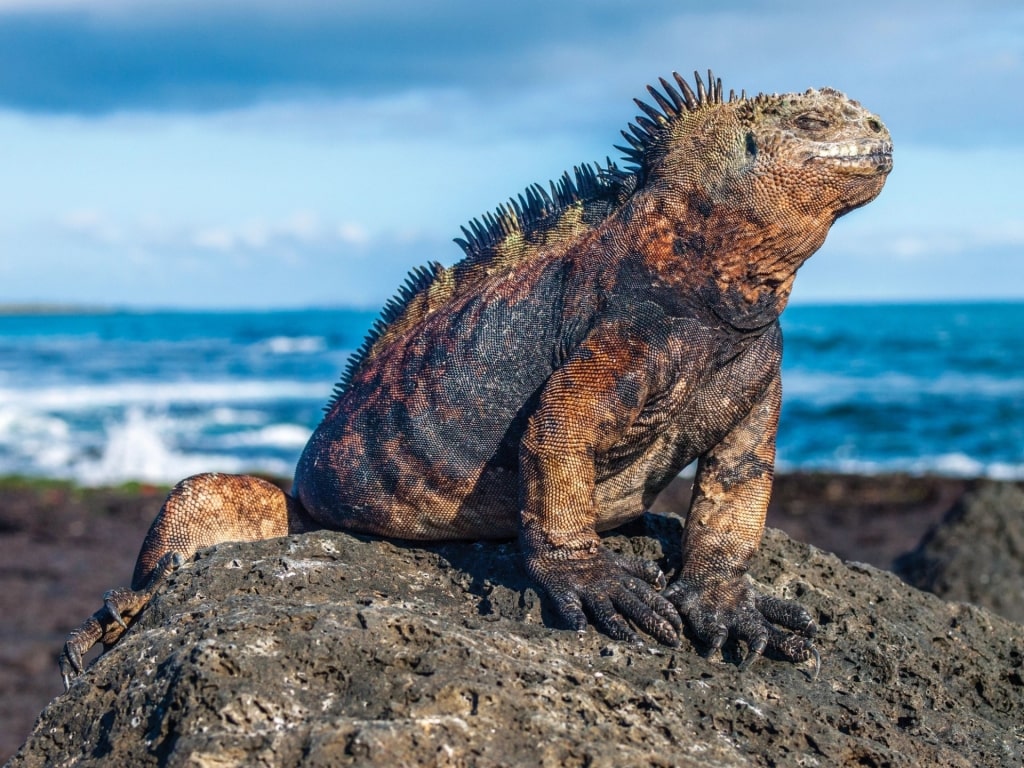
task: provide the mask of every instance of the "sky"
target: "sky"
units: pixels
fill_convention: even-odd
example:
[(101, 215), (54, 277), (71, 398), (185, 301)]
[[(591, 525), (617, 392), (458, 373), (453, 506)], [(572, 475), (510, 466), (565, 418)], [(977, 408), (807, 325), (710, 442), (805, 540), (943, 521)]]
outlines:
[(619, 132), (638, 112), (632, 100), (660, 77), (712, 68), (728, 90), (790, 92), (825, 86), (837, 87), (882, 117), (894, 137), (895, 168), (878, 200), (838, 221), (823, 248), (803, 267), (794, 291), (794, 302), (1024, 299), (1024, 5), (1018, 1), (842, 2), (520, 0), (516, 3), (400, 0), (0, 0), (0, 304), (37, 302), (131, 307), (260, 308), (381, 304), (417, 263), (457, 261), (459, 227), (536, 182), (546, 182), (582, 162), (618, 159)]

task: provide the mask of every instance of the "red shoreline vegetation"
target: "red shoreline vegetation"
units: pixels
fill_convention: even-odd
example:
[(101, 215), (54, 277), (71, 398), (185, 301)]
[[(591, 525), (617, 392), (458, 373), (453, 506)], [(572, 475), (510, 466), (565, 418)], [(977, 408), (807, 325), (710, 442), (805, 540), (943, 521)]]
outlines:
[[(10, 757), (26, 737), (39, 710), (62, 689), (55, 661), (66, 631), (97, 608), (99, 596), (109, 588), (128, 583), (141, 541), (168, 489), (139, 483), (113, 488), (85, 488), (57, 481), (10, 478), (0, 480), (0, 539), (4, 555), (0, 562), (0, 598), (5, 619), (0, 640), (0, 721), (6, 725), (0, 733), (0, 763)], [(1004, 487), (1008, 505), (1024, 498), (1024, 483), (989, 484), (985, 481), (931, 476), (883, 475), (873, 476), (794, 472), (777, 477), (767, 525), (782, 529), (796, 539), (839, 554), (841, 558), (891, 569), (895, 558), (915, 548), (926, 532), (950, 514), (955, 518), (961, 499), (990, 485)], [(689, 480), (676, 480), (657, 500), (653, 512), (684, 514), (689, 496)], [(1014, 547), (1024, 536), (1024, 512), (1019, 513), (1020, 527), (1014, 534), (990, 525), (991, 533)], [(978, 600), (975, 594), (953, 598)]]

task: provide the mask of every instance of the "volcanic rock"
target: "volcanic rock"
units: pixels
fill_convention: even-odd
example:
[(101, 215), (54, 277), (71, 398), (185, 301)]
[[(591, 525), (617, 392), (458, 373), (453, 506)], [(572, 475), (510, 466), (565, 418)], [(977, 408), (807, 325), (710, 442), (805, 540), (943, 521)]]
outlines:
[[(945, 766), (1020, 766), (1024, 757), (1024, 628), (977, 606), (945, 602), (871, 566), (849, 563), (769, 529), (751, 574), (770, 594), (798, 600), (817, 617), (822, 665), (816, 680), (811, 667), (765, 658), (743, 673), (735, 666), (744, 649), (727, 643), (723, 659), (706, 660), (688, 637), (679, 648), (626, 646), (596, 632), (561, 631), (529, 584), (515, 543), (459, 543), (425, 547), (328, 532), (209, 549), (175, 573), (128, 634), (44, 710), (10, 768), (56, 765), (209, 766), (349, 765), (752, 766), (802, 765)], [(649, 515), (605, 539), (610, 547), (659, 560), (669, 575), (679, 568), (679, 518)]]

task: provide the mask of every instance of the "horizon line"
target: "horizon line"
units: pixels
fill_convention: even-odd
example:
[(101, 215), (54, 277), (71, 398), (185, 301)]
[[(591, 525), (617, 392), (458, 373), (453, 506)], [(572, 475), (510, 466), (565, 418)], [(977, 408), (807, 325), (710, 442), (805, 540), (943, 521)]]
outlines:
[[(386, 297), (378, 303), (291, 304), (263, 307), (252, 305), (233, 306), (217, 305), (116, 304), (101, 304), (70, 302), (0, 302), (0, 317), (109, 315), (114, 314), (185, 314), (192, 313), (227, 314), (232, 313), (261, 314), (324, 311), (380, 312), (387, 301)], [(1019, 296), (929, 297), (862, 297), (792, 299), (788, 306), (805, 307), (933, 306), (954, 305), (993, 305), (1024, 304), (1024, 295)]]

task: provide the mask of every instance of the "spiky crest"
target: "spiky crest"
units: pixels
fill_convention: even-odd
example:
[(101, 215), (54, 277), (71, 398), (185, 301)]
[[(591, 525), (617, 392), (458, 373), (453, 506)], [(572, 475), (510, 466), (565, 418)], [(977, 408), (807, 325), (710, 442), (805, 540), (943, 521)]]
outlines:
[[(358, 373), (395, 338), (454, 298), (475, 290), (487, 276), (524, 262), (538, 253), (542, 247), (568, 243), (594, 227), (643, 182), (645, 170), (665, 149), (674, 126), (684, 115), (724, 104), (722, 83), (708, 69), (706, 85), (698, 72), (694, 73), (696, 91), (677, 73), (673, 73), (675, 85), (660, 77), (661, 91), (653, 86), (646, 88), (658, 107), (634, 100), (643, 113), (622, 134), (630, 146), (616, 146), (630, 165), (621, 169), (608, 159), (605, 166), (582, 164), (550, 184), (550, 191), (538, 184), (531, 185), (521, 194), (462, 227), (463, 237), (454, 238), (467, 257), (447, 269), (436, 262), (413, 270), (395, 297), (389, 300), (357, 351), (351, 356), (325, 410), (330, 410)], [(730, 90), (727, 102), (746, 101), (745, 92), (738, 97)]]
[(526, 261), (543, 247), (571, 241), (606, 217), (620, 201), (621, 195), (632, 188), (631, 177), (607, 158), (605, 166), (581, 164), (550, 183), (550, 192), (538, 184), (531, 185), (524, 192), (462, 227), (463, 237), (454, 239), (467, 255), (463, 260), (447, 268), (436, 262), (412, 270), (396, 295), (386, 303), (358, 349), (349, 359), (325, 409), (329, 411), (348, 387), (359, 371), (396, 337), (452, 299), (475, 290), (485, 277)]
[(388, 300), (383, 307), (380, 314), (374, 321), (359, 347), (349, 358), (338, 382), (334, 386), (332, 396), (324, 410), (329, 410), (345, 390), (351, 380), (370, 354), (374, 346), (387, 332), (391, 324), (399, 319), (406, 311), (411, 301), (424, 290), (428, 288), (444, 270), (442, 265), (435, 261), (423, 266), (419, 266), (410, 271), (405, 281), (399, 288), (395, 296)]
[(674, 71), (673, 78), (678, 88), (664, 78), (659, 78), (661, 90), (649, 85), (647, 90), (658, 106), (652, 106), (638, 99), (633, 100), (645, 115), (640, 115), (621, 132), (629, 146), (614, 145), (623, 153), (628, 165), (626, 171), (637, 175), (640, 182), (655, 158), (660, 156), (668, 142), (674, 125), (686, 114), (745, 99), (745, 93), (739, 97), (730, 89), (727, 103), (723, 97), (722, 80), (714, 77), (712, 70), (707, 71), (707, 86), (698, 72), (694, 72), (696, 93), (683, 77)]
[(532, 185), (516, 198), (510, 198), (507, 204), (499, 205), (493, 213), (488, 212), (461, 228), (465, 238), (454, 238), (470, 261), (489, 261), (497, 256), (497, 251), (511, 236), (518, 235), (534, 240), (558, 224), (563, 213), (572, 206), (614, 199), (621, 185), (622, 171), (608, 158), (605, 166), (585, 164), (574, 167), (572, 175), (567, 171), (556, 181), (550, 182), (550, 193), (538, 184)]

